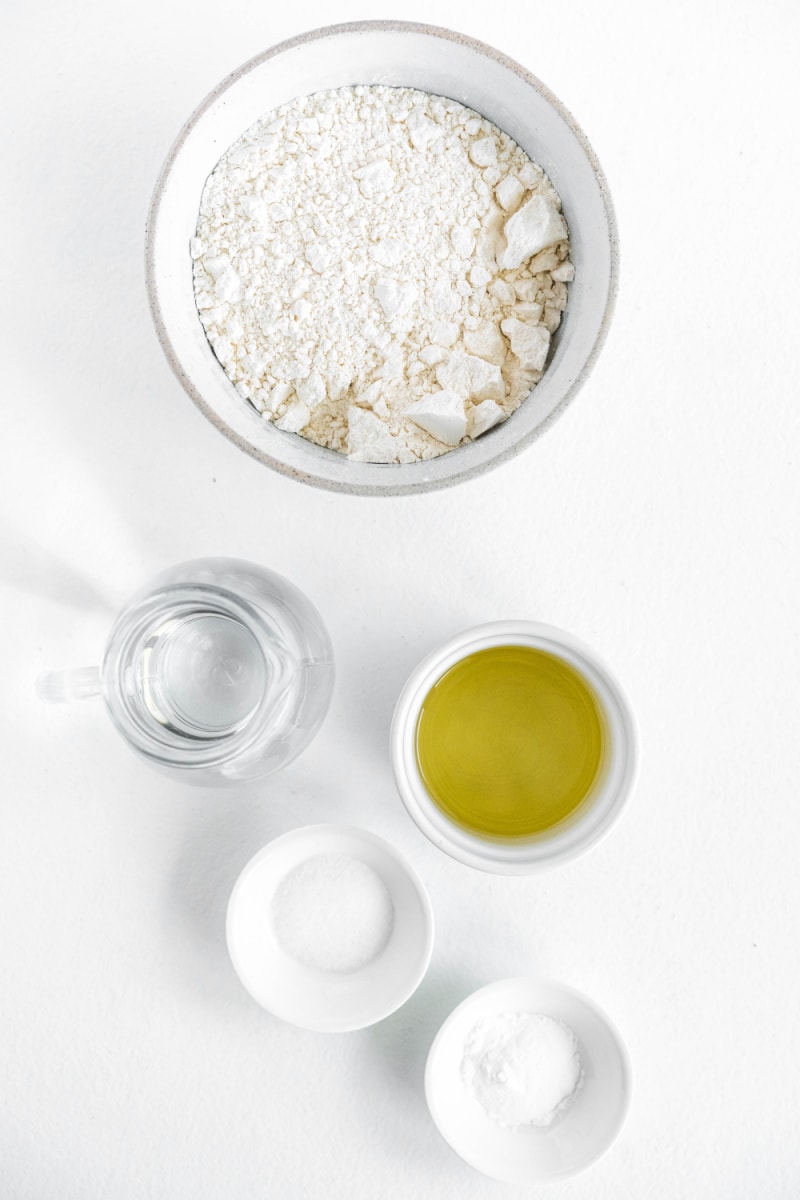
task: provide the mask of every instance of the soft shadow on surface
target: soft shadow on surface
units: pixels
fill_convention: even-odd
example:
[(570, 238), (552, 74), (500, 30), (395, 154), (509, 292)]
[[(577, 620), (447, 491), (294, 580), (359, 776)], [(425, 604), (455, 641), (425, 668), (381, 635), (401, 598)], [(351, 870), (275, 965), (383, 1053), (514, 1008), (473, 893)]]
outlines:
[(374, 1051), (381, 1059), (396, 1085), (415, 1092), (424, 1103), (424, 1075), (427, 1056), (434, 1039), (444, 1021), (458, 1004), (488, 980), (484, 976), (464, 971), (441, 970), (432, 967), (416, 992), (398, 1011), (379, 1023), (370, 1030)]
[[(47, 164), (47, 186), (32, 193), (28, 219), (44, 256), (59, 264), (59, 278), (70, 284), (48, 290), (24, 351), (36, 361), (35, 412), (58, 445), (65, 467), (92, 482), (102, 503), (141, 547), (143, 562), (165, 547), (181, 521), (190, 524), (182, 506), (162, 522), (156, 501), (161, 498), (168, 507), (173, 495), (191, 495), (199, 471), (192, 448), (211, 444), (210, 434), (171, 373), (157, 339), (147, 304), (143, 275), (144, 234), (151, 191), (179, 121), (165, 129), (165, 118), (140, 95), (141, 90), (123, 86), (109, 106), (107, 96), (89, 88), (69, 97), (54, 123), (41, 122), (32, 135), (38, 160)], [(48, 328), (48, 353), (39, 353), (37, 328)], [(46, 206), (58, 194), (59, 221), (53, 222)], [(224, 439), (215, 434), (220, 461), (225, 461)], [(76, 380), (64, 404), (63, 379)], [(119, 137), (123, 127), (131, 136)]]
[[(455, 1007), (487, 979), (463, 971), (443, 970), (432, 967), (415, 994), (394, 1014), (365, 1031), (361, 1069), (375, 1078), (377, 1118), (371, 1128), (371, 1136), (385, 1136), (387, 1155), (412, 1155), (418, 1166), (424, 1163), (427, 1170), (433, 1173), (442, 1169), (444, 1147), (427, 1111), (424, 1088), (425, 1065), (430, 1048), (441, 1025)], [(388, 1109), (399, 1101), (407, 1119), (401, 1124), (391, 1120)], [(383, 1096), (391, 1097), (391, 1105), (384, 1110)]]
[(179, 969), (192, 985), (208, 993), (223, 995), (229, 999), (233, 991), (241, 991), (227, 955), (225, 928), (227, 904), (237, 878), (249, 860), (271, 840), (297, 824), (297, 814), (293, 806), (270, 798), (270, 778), (263, 781), (230, 789), (198, 790), (197, 802), (189, 804), (182, 848), (176, 859), (166, 890), (166, 921)]
[[(385, 763), (393, 714), (400, 694), (411, 673), (427, 654), (456, 634), (470, 622), (461, 623), (448, 612), (427, 612), (424, 637), (411, 638), (401, 633), (378, 640), (364, 639), (346, 646), (339, 655), (340, 667), (337, 680), (337, 702), (348, 715), (348, 738), (352, 740), (354, 751), (363, 759)], [(394, 623), (389, 617), (388, 627), (403, 630), (402, 620), (398, 617)]]
[(81, 611), (107, 614), (110, 622), (116, 614), (116, 606), (111, 594), (81, 572), (4, 522), (0, 520), (0, 581), (26, 594), (38, 596)]

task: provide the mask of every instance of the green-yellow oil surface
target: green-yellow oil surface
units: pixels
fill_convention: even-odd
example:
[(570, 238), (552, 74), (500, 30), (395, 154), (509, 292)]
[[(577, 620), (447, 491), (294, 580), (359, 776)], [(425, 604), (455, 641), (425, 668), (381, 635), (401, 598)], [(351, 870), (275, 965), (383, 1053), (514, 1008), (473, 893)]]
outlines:
[(604, 764), (606, 727), (600, 702), (582, 675), (567, 662), (543, 650), (522, 646), (502, 646), (474, 652), (451, 667), (433, 686), (423, 702), (416, 730), (417, 762), (427, 790), (438, 806), (456, 823), (473, 832), (501, 838), (531, 837), (549, 830), (571, 817), (589, 796)]

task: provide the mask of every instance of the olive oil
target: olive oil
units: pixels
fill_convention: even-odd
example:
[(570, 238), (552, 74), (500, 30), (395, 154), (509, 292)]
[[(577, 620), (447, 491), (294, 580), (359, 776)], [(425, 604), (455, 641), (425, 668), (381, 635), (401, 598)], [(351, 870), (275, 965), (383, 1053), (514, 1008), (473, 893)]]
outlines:
[(479, 650), (456, 663), (434, 684), (423, 702), (416, 729), (416, 753), (419, 770), (430, 796), (448, 817), (468, 831), (499, 838), (524, 838), (542, 834), (567, 821), (590, 797), (604, 765), (607, 734), (602, 705), (586, 680), (573, 666), (557, 656), (533, 647), (510, 645)]

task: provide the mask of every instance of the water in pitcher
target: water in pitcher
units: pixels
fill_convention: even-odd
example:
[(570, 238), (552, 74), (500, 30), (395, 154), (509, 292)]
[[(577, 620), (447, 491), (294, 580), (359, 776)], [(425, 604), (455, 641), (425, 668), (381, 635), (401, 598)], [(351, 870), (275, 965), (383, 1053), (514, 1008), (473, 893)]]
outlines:
[(183, 563), (164, 572), (133, 597), (119, 615), (109, 635), (101, 667), (46, 674), (39, 682), (39, 695), (48, 700), (62, 700), (101, 695), (114, 724), (132, 748), (159, 769), (180, 773), (187, 781), (210, 784), (260, 778), (293, 760), (314, 736), (328, 708), (334, 677), (333, 653), (323, 622), (311, 602), (291, 582), (259, 565), (236, 559), (210, 558)]
[(203, 738), (224, 736), (243, 727), (252, 716), (268, 686), (270, 673), (265, 655), (257, 639), (243, 623), (225, 614), (201, 611), (169, 616), (154, 628), (142, 648), (140, 666), (142, 695), (147, 709), (160, 724), (186, 736)]

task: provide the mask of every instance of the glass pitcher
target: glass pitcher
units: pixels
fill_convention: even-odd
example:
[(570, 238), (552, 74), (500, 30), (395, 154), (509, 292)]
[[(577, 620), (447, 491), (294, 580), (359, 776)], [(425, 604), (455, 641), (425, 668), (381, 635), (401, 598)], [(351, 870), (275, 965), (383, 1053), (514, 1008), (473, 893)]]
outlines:
[(247, 561), (227, 558), (204, 558), (180, 564), (160, 574), (132, 597), (118, 616), (109, 635), (101, 666), (46, 674), (37, 679), (37, 693), (45, 700), (64, 701), (101, 695), (114, 724), (130, 746), (154, 766), (196, 783), (216, 784), (260, 778), (287, 764), (307, 746), (323, 722), (330, 700), (335, 676), (331, 643), (318, 611), (293, 584), (271, 571)]

